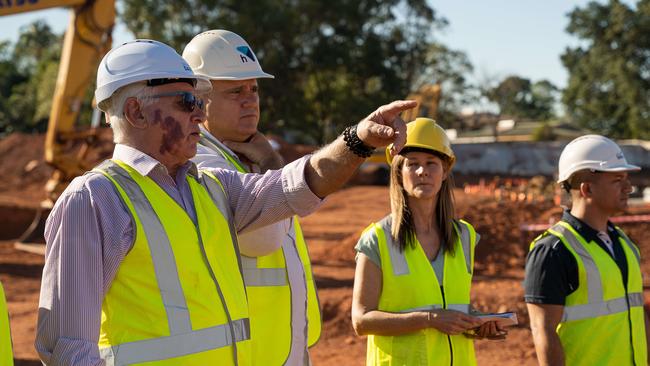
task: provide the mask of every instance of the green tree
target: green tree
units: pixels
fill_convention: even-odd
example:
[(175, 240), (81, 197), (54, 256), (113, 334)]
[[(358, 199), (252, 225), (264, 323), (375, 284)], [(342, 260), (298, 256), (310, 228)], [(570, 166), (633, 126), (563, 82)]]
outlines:
[(447, 24), (424, 0), (327, 0), (284, 1), (280, 0), (185, 0), (170, 2), (162, 2), (151, 0), (125, 0), (121, 16), (126, 25), (138, 36), (162, 40), (180, 51), (194, 35), (204, 30), (220, 28), (234, 31), (242, 35), (253, 47), (265, 70), (275, 75), (276, 80), (261, 80), (262, 128), (282, 134), (288, 130), (298, 130), (320, 142), (328, 140), (345, 125), (361, 118), (379, 104), (398, 98), (403, 98), (421, 82), (426, 60), (434, 58), (431, 54), (435, 51), (433, 33)]
[(38, 68), (43, 66), (43, 64), (51, 61), (58, 62), (61, 51), (61, 37), (53, 33), (49, 25), (43, 20), (38, 20), (20, 28), (19, 37), (14, 47), (14, 52), (15, 61), (19, 68), (27, 74), (31, 74)]
[(544, 79), (536, 82), (531, 86), (532, 102), (532, 108), (533, 112), (530, 117), (531, 119), (548, 120), (556, 118), (555, 107), (559, 100), (559, 88), (557, 87), (549, 81)]
[(50, 27), (42, 19), (21, 28), (18, 40), (13, 47), (7, 43), (0, 45), (0, 94), (3, 98), (0, 102), (0, 136), (15, 131), (28, 132), (44, 132), (47, 127), (51, 105), (51, 101), (57, 76), (60, 53), (61, 37), (53, 33)]
[(557, 99), (556, 95), (558, 90), (550, 81), (543, 80), (533, 83), (528, 79), (517, 76), (508, 76), (497, 85), (487, 91), (487, 96), (489, 100), (496, 103), (499, 107), (501, 114), (524, 119), (547, 120), (554, 117), (554, 106)]
[(0, 136), (15, 131), (14, 125), (16, 121), (14, 120), (12, 111), (13, 107), (10, 100), (16, 86), (24, 84), (27, 80), (27, 76), (19, 72), (13, 59), (11, 51), (11, 44), (5, 41), (0, 43)]
[(610, 136), (620, 138), (650, 138), (650, 101), (648, 93), (650, 86), (650, 60), (648, 56), (650, 49), (650, 1), (644, 0), (638, 2), (635, 9), (618, 0), (612, 0), (605, 4), (591, 2), (583, 7), (576, 7), (569, 15), (569, 24), (565, 30), (580, 40), (580, 46), (567, 49), (561, 57), (563, 63), (569, 73), (568, 87), (564, 90), (563, 98), (569, 116), (580, 125)]
[(464, 52), (451, 49), (444, 45), (439, 43), (433, 43), (426, 54), (426, 57), (423, 63), (419, 65), (417, 85), (430, 84), (439, 84), (441, 87), (441, 95), (436, 116), (437, 121), (447, 128), (452, 128), (459, 110), (463, 106), (477, 101), (472, 93), (476, 88), (474, 85), (470, 84), (467, 78), (473, 71), (473, 66)]

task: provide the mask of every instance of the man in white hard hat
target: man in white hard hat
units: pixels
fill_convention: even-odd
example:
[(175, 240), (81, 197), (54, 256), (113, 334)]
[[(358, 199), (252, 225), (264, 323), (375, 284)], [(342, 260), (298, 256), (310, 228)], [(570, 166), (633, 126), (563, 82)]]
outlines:
[(537, 356), (540, 365), (647, 365), (647, 318), (644, 311), (643, 288), (639, 250), (621, 229), (613, 225), (609, 220), (612, 216), (625, 210), (631, 189), (628, 172), (640, 170), (638, 166), (628, 164), (619, 146), (608, 138), (597, 135), (586, 135), (571, 141), (562, 151), (559, 161), (559, 182), (571, 197), (571, 209), (564, 212), (562, 219), (533, 241), (526, 261), (525, 294)]
[[(320, 310), (307, 247), (297, 219), (289, 218), (259, 229), (238, 235), (239, 248), (242, 255), (243, 275), (248, 294), (253, 360), (270, 365), (303, 365), (309, 363), (308, 346), (314, 345), (320, 336), (321, 325)], [(194, 161), (200, 169), (220, 167), (241, 172), (264, 171), (282, 167), (282, 158), (273, 149), (267, 140), (257, 129), (260, 111), (257, 78), (274, 78), (262, 70), (260, 63), (249, 44), (241, 36), (226, 30), (210, 30), (202, 33), (193, 38), (183, 51), (183, 56), (196, 74), (211, 79), (212, 89), (209, 95), (211, 102), (207, 111), (207, 120), (200, 126), (202, 134)]]
[(363, 160), (362, 156), (370, 147), (386, 145), (394, 140), (403, 145), (404, 125), (397, 114), (414, 106), (415, 102), (399, 101), (381, 107), (357, 125), (346, 130), (346, 139), (340, 138), (315, 154), (263, 175), (245, 175), (222, 169), (199, 170), (189, 159), (194, 156), (200, 135), (199, 124), (205, 120), (205, 103), (198, 95), (210, 89), (210, 82), (194, 73), (184, 59), (167, 45), (152, 40), (135, 40), (114, 48), (102, 59), (98, 71), (95, 99), (113, 128), (116, 145), (113, 157), (83, 176), (75, 178), (56, 203), (46, 224), (45, 234), (47, 245), (41, 290), (36, 348), (45, 365), (252, 365), (248, 309), (238, 252), (236, 232), (267, 225), (277, 220), (313, 211), (325, 196), (344, 183)]

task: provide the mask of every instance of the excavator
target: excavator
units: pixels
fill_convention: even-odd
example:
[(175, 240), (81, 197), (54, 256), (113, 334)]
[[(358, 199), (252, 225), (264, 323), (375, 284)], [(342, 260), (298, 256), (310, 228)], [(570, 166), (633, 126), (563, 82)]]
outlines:
[(47, 198), (41, 204), (31, 225), (15, 244), (18, 249), (44, 254), (44, 246), (42, 242), (44, 222), (55, 201), (72, 178), (92, 168), (95, 162), (89, 159), (89, 152), (100, 137), (99, 121), (101, 116), (96, 108), (90, 127), (80, 127), (78, 122), (81, 106), (89, 86), (94, 82), (97, 66), (105, 54), (110, 50), (112, 43), (112, 32), (116, 17), (115, 0), (1, 0), (0, 5), (0, 16), (9, 15), (56, 7), (71, 7), (71, 16), (65, 35), (57, 78), (45, 141), (45, 161), (54, 168), (54, 172), (46, 185)]
[(441, 95), (441, 89), (440, 84), (424, 84), (414, 92), (408, 95), (407, 100), (414, 100), (418, 102), (418, 106), (410, 110), (405, 111), (402, 115), (402, 119), (407, 122), (411, 121), (418, 117), (426, 117), (435, 119)]

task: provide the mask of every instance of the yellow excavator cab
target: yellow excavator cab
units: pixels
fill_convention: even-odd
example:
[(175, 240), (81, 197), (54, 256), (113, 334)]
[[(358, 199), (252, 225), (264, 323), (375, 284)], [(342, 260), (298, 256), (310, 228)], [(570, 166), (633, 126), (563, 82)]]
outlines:
[(417, 101), (418, 105), (414, 108), (406, 111), (402, 113), (402, 119), (407, 123), (414, 120), (418, 117), (425, 117), (433, 119), (436, 119), (436, 116), (441, 95), (441, 88), (439, 84), (425, 84), (416, 91), (408, 95), (407, 99)]

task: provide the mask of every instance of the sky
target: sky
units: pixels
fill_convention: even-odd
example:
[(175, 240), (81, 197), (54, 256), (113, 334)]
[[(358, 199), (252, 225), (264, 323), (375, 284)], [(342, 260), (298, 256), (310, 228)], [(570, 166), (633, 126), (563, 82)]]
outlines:
[[(452, 49), (461, 50), (467, 54), (475, 69), (471, 80), (500, 79), (513, 74), (536, 81), (546, 78), (560, 88), (567, 85), (567, 74), (560, 60), (560, 54), (569, 46), (575, 46), (578, 41), (565, 32), (568, 21), (567, 14), (577, 6), (584, 6), (589, 0), (462, 0), (429, 0), (430, 5), (442, 16), (449, 20), (449, 25), (444, 31), (435, 33), (435, 37)], [(9, 40), (13, 42), (17, 39), (20, 27), (39, 19), (45, 19), (56, 33), (62, 33), (66, 29), (68, 18), (68, 9), (51, 9), (0, 18), (0, 40)], [(123, 24), (118, 23), (114, 35), (114, 45), (134, 38)]]

